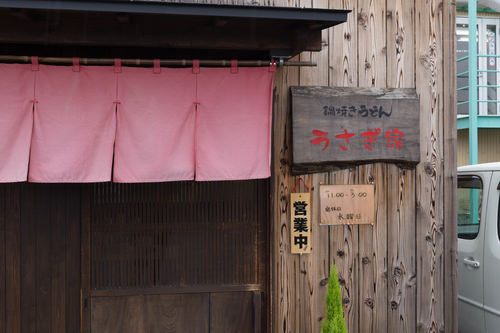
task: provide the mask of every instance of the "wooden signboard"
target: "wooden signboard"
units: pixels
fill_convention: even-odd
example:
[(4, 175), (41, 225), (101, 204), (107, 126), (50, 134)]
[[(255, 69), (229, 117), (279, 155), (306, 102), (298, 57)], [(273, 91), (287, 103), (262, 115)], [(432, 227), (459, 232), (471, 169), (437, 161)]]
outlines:
[(419, 139), (419, 102), (415, 89), (344, 88), (334, 87), (292, 87), (293, 123), (293, 162), (297, 165), (335, 163), (345, 163), (375, 161), (385, 161), (404, 162), (415, 164), (419, 162), (420, 156)]
[(294, 254), (311, 253), (311, 217), (310, 213), (311, 209), (310, 202), (310, 193), (291, 193), (291, 224), (290, 228), (291, 232), (291, 253)]
[(358, 224), (375, 224), (375, 210), (374, 185), (320, 185), (320, 224), (329, 225)]

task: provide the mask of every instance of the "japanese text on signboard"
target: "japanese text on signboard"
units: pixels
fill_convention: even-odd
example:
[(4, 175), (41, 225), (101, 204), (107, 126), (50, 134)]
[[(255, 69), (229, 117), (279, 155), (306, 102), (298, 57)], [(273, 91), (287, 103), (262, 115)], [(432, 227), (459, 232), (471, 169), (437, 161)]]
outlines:
[(293, 161), (294, 165), (320, 164), (324, 165), (329, 162), (399, 161), (414, 164), (420, 160), (419, 101), (414, 89), (373, 89), (330, 87), (292, 87), (292, 119)]
[(320, 185), (320, 194), (321, 224), (373, 224), (375, 220), (374, 193), (374, 185)]
[[(360, 133), (348, 132), (348, 130), (344, 129), (343, 133), (332, 136), (341, 143), (337, 147), (346, 152), (350, 143), (350, 139), (358, 134), (365, 139), (362, 141), (365, 149), (372, 150), (381, 133), (381, 128), (376, 128)], [(384, 143), (386, 147), (393, 149), (400, 149), (403, 145), (404, 133), (396, 128), (385, 131), (385, 141)], [(313, 129), (312, 134), (316, 137), (310, 140), (312, 145), (318, 145), (323, 144), (323, 151), (327, 149), (330, 143), (329, 133), (321, 130)]]
[(310, 253), (311, 251), (310, 237), (311, 233), (310, 226), (310, 193), (291, 193), (291, 224), (290, 228), (291, 232), (291, 252), (296, 254), (305, 253)]

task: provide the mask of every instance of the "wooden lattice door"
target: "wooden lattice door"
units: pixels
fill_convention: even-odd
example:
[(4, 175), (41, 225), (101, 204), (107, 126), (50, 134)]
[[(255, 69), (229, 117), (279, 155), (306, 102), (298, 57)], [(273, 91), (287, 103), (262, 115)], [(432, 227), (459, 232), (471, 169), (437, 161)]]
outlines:
[(268, 200), (269, 180), (226, 182), (188, 182), (137, 184), (117, 184), (109, 183), (89, 185), (84, 192), (82, 265), (84, 331), (113, 333), (142, 332), (266, 332), (268, 288)]

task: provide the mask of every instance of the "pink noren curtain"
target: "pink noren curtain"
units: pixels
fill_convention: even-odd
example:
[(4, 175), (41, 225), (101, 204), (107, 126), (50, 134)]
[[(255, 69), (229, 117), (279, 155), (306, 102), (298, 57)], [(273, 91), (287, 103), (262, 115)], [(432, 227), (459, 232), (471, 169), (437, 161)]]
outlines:
[(36, 72), (35, 97), (37, 101), (35, 106), (33, 134), (30, 160), (29, 181), (36, 182), (95, 182), (110, 181), (115, 133), (116, 120), (114, 99), (116, 98), (116, 75), (111, 67), (94, 67), (80, 66), (79, 71), (74, 71), (71, 66), (40, 66), (40, 70)]
[(32, 101), (34, 92), (34, 74), (31, 69), (31, 65), (9, 64), (0, 64), (0, 182), (12, 182), (25, 181), (27, 176), (30, 146), (33, 121), (33, 105)]
[(172, 69), (164, 68), (158, 73), (153, 73), (152, 68), (123, 68), (123, 72), (119, 74), (118, 93), (120, 101), (117, 114), (118, 120), (116, 141), (114, 173), (114, 182), (152, 182), (190, 180), (194, 180), (194, 153), (196, 76), (192, 72), (191, 68)]
[(270, 167), (272, 91), (273, 73), (266, 67), (259, 68), (238, 68), (238, 73), (232, 73), (226, 68), (201, 68), (198, 84), (198, 99), (200, 103), (197, 114), (196, 173), (196, 180), (204, 181), (213, 180), (231, 180), (265, 178), (270, 177)]
[(145, 68), (82, 66), (56, 66), (4, 65), (0, 66), (0, 182), (24, 181), (28, 173), (28, 180), (34, 182), (100, 182), (113, 180), (117, 182), (153, 182), (191, 180), (206, 181), (266, 178), (270, 176), (271, 122), (273, 72), (269, 67), (255, 68)]

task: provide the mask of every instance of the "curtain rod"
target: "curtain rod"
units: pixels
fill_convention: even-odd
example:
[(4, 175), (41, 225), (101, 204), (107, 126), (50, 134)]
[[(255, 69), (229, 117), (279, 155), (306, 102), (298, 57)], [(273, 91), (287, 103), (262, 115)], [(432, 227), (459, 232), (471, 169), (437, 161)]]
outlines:
[[(38, 59), (39, 63), (49, 64), (72, 65), (73, 63), (73, 58), (67, 57), (39, 57)], [(82, 65), (114, 65), (114, 58), (79, 58), (79, 63)], [(153, 67), (153, 59), (121, 59), (121, 64), (125, 66), (149, 67)], [(172, 66), (193, 66), (193, 60), (185, 59), (160, 59), (160, 65), (165, 67)], [(0, 62), (15, 63), (31, 63), (31, 56), (26, 56), (0, 55)], [(270, 65), (270, 60), (238, 60), (238, 66), (258, 67)], [(200, 66), (220, 66), (222, 67), (231, 66), (231, 60), (199, 60)], [(314, 62), (278, 61), (277, 66), (297, 66), (314, 67), (318, 64)]]

